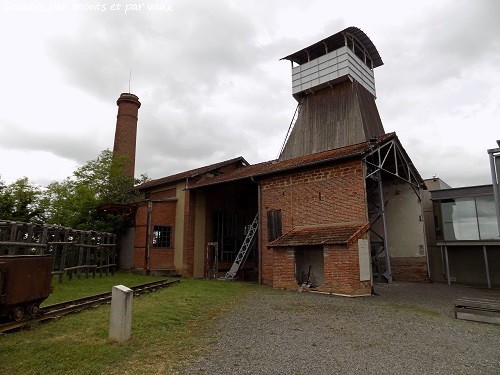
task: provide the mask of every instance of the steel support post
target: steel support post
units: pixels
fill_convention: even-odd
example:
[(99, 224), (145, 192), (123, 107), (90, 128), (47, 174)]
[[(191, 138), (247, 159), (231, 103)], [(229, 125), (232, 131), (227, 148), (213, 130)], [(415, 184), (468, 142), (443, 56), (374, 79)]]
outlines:
[(445, 244), (444, 248), (445, 252), (446, 273), (446, 276), (448, 285), (451, 285), (450, 274), (449, 263), (448, 252), (448, 248)]
[(392, 275), (390, 257), (387, 230), (385, 211), (385, 207), (382, 182), (382, 174), (379, 170), (378, 177), (379, 192), (380, 202), (380, 206), (384, 236), (384, 245), (386, 264), (386, 271), (384, 276), (388, 279), (388, 283), (392, 283)]
[(490, 161), (493, 189), (495, 202), (495, 206), (497, 219), (498, 232), (500, 236), (500, 204), (499, 191), (500, 175), (499, 177), (500, 171), (500, 155), (497, 153), (500, 153), (500, 148), (498, 149), (488, 150)]
[(483, 253), (485, 265), (486, 272), (487, 286), (490, 290), (491, 288), (491, 280), (490, 276), (488, 258), (487, 253), (487, 249), (485, 245), (483, 245)]

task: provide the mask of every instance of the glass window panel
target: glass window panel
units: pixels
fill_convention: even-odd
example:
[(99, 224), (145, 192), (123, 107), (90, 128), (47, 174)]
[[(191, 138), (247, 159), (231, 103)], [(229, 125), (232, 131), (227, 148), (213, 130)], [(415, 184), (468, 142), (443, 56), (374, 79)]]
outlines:
[(493, 239), (498, 239), (499, 236), (494, 197), (492, 194), (491, 196), (486, 196), (476, 197), (476, 201), (480, 235), (481, 240)]
[(455, 200), (455, 205), (453, 209), (453, 222), (455, 234), (457, 240), (479, 240), (479, 236), (475, 202), (474, 197), (470, 198), (459, 198)]
[(453, 209), (455, 205), (455, 202), (448, 202), (444, 203), (441, 203), (441, 211), (443, 224), (443, 228), (444, 240), (449, 241), (456, 240), (453, 223)]

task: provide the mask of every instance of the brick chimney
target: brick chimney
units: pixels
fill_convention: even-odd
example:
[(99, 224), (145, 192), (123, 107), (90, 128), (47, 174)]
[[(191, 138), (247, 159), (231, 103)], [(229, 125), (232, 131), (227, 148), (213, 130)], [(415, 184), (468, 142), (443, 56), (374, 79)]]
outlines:
[(136, 141), (138, 114), (138, 110), (141, 105), (137, 96), (129, 93), (122, 93), (117, 101), (118, 110), (113, 152), (117, 154), (123, 155), (128, 158), (128, 162), (124, 169), (125, 173), (133, 177), (134, 177), (135, 167)]

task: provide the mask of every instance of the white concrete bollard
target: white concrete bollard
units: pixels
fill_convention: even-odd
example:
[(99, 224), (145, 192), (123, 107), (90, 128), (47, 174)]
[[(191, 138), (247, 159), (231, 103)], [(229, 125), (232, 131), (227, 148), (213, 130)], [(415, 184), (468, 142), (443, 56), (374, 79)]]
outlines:
[(112, 287), (112, 294), (109, 331), (109, 339), (121, 343), (130, 339), (131, 333), (132, 309), (133, 291), (129, 288), (122, 285)]

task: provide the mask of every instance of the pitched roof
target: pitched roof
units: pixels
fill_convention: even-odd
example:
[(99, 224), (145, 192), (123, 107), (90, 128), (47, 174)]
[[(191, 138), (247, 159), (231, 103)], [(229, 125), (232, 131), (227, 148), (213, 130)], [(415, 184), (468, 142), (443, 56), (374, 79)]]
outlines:
[(369, 223), (353, 223), (345, 224), (341, 223), (335, 225), (298, 228), (287, 233), (269, 244), (270, 247), (286, 247), (303, 246), (326, 245), (349, 245), (365, 233), (368, 229), (370, 225)]
[(197, 176), (201, 174), (216, 170), (227, 165), (238, 162), (241, 162), (242, 166), (250, 164), (241, 156), (239, 157), (224, 161), (209, 165), (179, 173), (154, 180), (148, 181), (135, 187), (137, 190), (141, 190), (152, 187), (164, 184), (180, 181)]
[[(316, 165), (356, 157), (360, 158), (372, 150), (373, 145), (368, 141), (357, 144), (329, 150), (313, 154), (306, 155), (290, 159), (282, 160), (273, 160), (253, 165), (249, 165), (243, 168), (239, 168), (231, 172), (191, 184), (188, 188), (190, 189), (208, 186), (217, 184), (273, 174), (283, 172), (308, 166)], [(395, 133), (390, 133), (376, 139), (378, 144), (382, 143), (394, 138), (397, 138)]]

